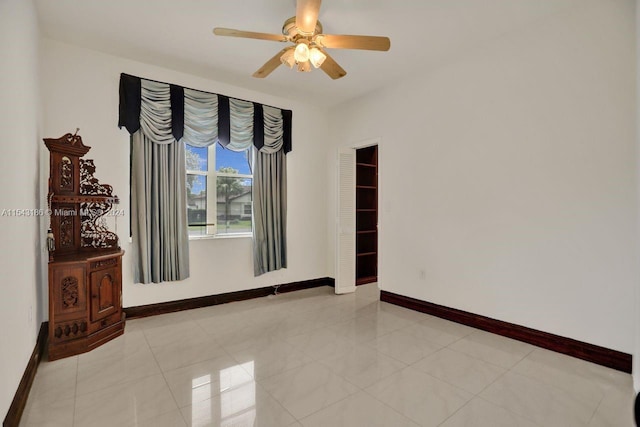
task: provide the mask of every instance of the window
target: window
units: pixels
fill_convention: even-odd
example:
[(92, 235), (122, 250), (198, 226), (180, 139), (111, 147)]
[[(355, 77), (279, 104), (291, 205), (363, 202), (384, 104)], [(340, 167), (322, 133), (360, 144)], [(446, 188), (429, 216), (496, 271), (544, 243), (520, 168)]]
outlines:
[(196, 147), (189, 145), (185, 145), (187, 175), (186, 179), (187, 193), (188, 227), (190, 237), (204, 236), (250, 234), (252, 230), (252, 174), (249, 162), (250, 149), (242, 152), (230, 151), (216, 143), (208, 147)]

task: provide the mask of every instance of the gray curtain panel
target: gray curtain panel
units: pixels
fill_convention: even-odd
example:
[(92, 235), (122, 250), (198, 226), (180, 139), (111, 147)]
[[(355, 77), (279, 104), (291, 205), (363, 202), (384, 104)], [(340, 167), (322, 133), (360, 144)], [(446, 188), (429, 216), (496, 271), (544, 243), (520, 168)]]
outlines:
[(254, 201), (254, 275), (257, 276), (265, 273), (287, 267), (286, 246), (286, 218), (287, 202), (286, 183), (287, 179), (286, 170), (286, 157), (283, 150), (279, 150), (273, 153), (257, 152), (254, 167), (253, 197)]
[(135, 283), (156, 283), (186, 279), (189, 275), (189, 254), (187, 224), (185, 158), (184, 145), (176, 142), (171, 132), (171, 118), (169, 86), (165, 84), (143, 80), (140, 120), (140, 129), (132, 135), (132, 168), (131, 211)]
[(287, 267), (286, 235), (287, 191), (286, 156), (283, 149), (283, 119), (281, 110), (264, 105), (263, 109), (264, 119), (264, 145), (256, 154), (253, 171), (254, 175), (253, 191), (254, 207), (254, 276)]

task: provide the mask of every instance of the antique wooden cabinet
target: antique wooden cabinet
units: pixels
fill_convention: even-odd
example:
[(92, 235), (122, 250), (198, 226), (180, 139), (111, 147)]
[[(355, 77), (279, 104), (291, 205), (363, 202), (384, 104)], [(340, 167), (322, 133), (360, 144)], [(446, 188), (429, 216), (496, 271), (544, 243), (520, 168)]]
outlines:
[(117, 235), (109, 231), (106, 225), (105, 216), (112, 212), (112, 205), (118, 203), (118, 197), (113, 195), (111, 186), (101, 184), (93, 175), (95, 168), (93, 161), (81, 159), (90, 149), (77, 134), (68, 134), (58, 139), (44, 139), (45, 144), (50, 152), (50, 169), (48, 203), (51, 221), (51, 228), (48, 241), (49, 253), (49, 359), (53, 360), (88, 351), (124, 333), (124, 314), (122, 310), (121, 258), (124, 252), (119, 247)]

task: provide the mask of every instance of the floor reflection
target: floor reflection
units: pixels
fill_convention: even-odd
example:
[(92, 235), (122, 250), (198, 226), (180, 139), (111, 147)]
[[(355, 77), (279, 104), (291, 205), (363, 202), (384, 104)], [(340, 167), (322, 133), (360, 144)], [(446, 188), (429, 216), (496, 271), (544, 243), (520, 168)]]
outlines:
[[(193, 426), (219, 425), (223, 426), (242, 425), (253, 425), (256, 419), (256, 386), (253, 378), (254, 372), (254, 361), (219, 370), (219, 389), (214, 391), (210, 373), (192, 380), (192, 402), (200, 402), (193, 404), (191, 417)], [(246, 377), (248, 372), (251, 377)]]

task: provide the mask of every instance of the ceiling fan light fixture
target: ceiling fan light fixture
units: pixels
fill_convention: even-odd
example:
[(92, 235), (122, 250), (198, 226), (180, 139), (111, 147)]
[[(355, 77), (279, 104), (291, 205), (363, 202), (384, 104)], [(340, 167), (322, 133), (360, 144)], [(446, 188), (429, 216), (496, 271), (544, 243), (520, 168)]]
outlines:
[(311, 65), (309, 61), (305, 61), (307, 62), (298, 62), (298, 65), (297, 70), (300, 72), (310, 72), (311, 70)]
[(319, 68), (323, 64), (326, 59), (326, 55), (319, 49), (316, 47), (310, 48), (309, 59), (311, 63), (315, 68)]
[(298, 42), (294, 52), (294, 57), (296, 62), (300, 64), (309, 61), (309, 57), (310, 53), (309, 48), (307, 44), (303, 42)]
[(265, 78), (282, 64), (302, 72), (309, 72), (313, 68), (319, 68), (333, 80), (343, 78), (347, 73), (329, 54), (328, 49), (355, 49), (373, 51), (388, 51), (390, 47), (389, 37), (360, 35), (345, 35), (325, 34), (318, 18), (322, 0), (295, 0), (296, 6), (296, 15), (287, 19), (282, 26), (282, 34), (275, 34), (240, 30), (218, 27), (214, 28), (214, 35), (219, 36), (235, 37), (288, 43), (286, 47), (275, 54), (252, 75), (257, 78)]
[(285, 53), (284, 52), (280, 58), (281, 63), (287, 66), (291, 69), (292, 69), (296, 62), (294, 55), (294, 49), (292, 48), (288, 49)]

